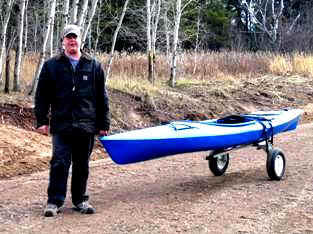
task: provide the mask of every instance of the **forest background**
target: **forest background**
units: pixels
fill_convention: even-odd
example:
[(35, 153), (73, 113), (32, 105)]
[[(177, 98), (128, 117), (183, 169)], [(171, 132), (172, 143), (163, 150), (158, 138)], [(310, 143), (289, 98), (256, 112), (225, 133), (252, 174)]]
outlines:
[[(38, 78), (43, 62), (62, 50), (60, 38), (64, 26), (70, 23), (79, 25), (82, 29), (84, 49), (89, 53), (96, 56), (102, 63), (106, 70), (109, 89), (124, 92), (145, 102), (153, 110), (165, 108), (170, 113), (169, 104), (165, 105), (155, 102), (162, 97), (172, 98), (183, 95), (182, 87), (189, 87), (190, 95), (201, 92), (201, 88), (219, 84), (213, 93), (229, 96), (231, 87), (238, 86), (245, 79), (253, 82), (264, 75), (279, 76), (292, 76), (296, 75), (311, 77), (313, 73), (313, 33), (312, 20), (313, 2), (308, 0), (132, 0), (45, 0), (0, 0), (0, 26), (0, 88), (12, 96), (19, 94), (34, 94)], [(204, 109), (197, 112), (205, 112), (206, 118), (218, 110)], [(207, 101), (210, 97), (210, 90), (206, 89), (204, 95)], [(184, 108), (181, 98), (172, 102), (182, 104), (177, 108)]]
[[(64, 26), (69, 23), (77, 24), (82, 27), (83, 34), (84, 48), (90, 53), (98, 56), (105, 66), (109, 77), (113, 58), (116, 60), (128, 58), (133, 66), (140, 67), (130, 73), (145, 76), (152, 83), (159, 77), (169, 77), (169, 85), (175, 87), (177, 73), (186, 77), (187, 63), (183, 59), (185, 55), (194, 62), (188, 75), (194, 77), (215, 76), (205, 69), (199, 73), (199, 64), (215, 61), (203, 61), (204, 55), (213, 51), (223, 56), (230, 51), (238, 51), (237, 62), (240, 63), (240, 53), (245, 52), (254, 53), (262, 51), (287, 56), (285, 63), (290, 63), (290, 55), (294, 55), (294, 52), (308, 54), (312, 52), (313, 46), (312, 20), (313, 2), (308, 0), (135, 0), (68, 0), (64, 1), (56, 0), (0, 0), (0, 6), (2, 10), (0, 14), (0, 83), (5, 85), (5, 92), (10, 92), (10, 81), (14, 91), (21, 91), (20, 81), (21, 66), (27, 57), (31, 58), (32, 64), (22, 68), (33, 70), (34, 64), (37, 72), (31, 71), (28, 77), (23, 76), (22, 82), (32, 80), (32, 86), (28, 93), (33, 94), (36, 87), (36, 83), (43, 61), (54, 55), (61, 49), (60, 36)], [(138, 60), (138, 54), (146, 56), (146, 61)], [(147, 70), (142, 73), (142, 66), (146, 66)], [(123, 66), (130, 66), (128, 61)]]

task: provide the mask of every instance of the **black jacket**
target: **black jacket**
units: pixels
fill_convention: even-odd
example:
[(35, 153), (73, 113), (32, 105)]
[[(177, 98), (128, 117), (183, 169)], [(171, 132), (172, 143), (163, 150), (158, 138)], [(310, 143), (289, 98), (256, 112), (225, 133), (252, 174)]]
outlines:
[(83, 53), (74, 71), (69, 59), (64, 53), (62, 53), (48, 60), (44, 64), (40, 74), (35, 96), (35, 114), (37, 121), (37, 128), (43, 125), (49, 125), (50, 118), (50, 133), (55, 133), (70, 132), (74, 129), (78, 129), (83, 132), (96, 134), (101, 130), (109, 130), (110, 123), (109, 114), (109, 107), (108, 98), (105, 87), (105, 75), (100, 63), (94, 59)]

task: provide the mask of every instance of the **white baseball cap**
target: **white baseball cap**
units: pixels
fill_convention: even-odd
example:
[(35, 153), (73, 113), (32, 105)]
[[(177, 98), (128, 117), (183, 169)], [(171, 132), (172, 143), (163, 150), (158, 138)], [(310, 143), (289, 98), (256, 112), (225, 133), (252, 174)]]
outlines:
[(69, 24), (65, 26), (63, 32), (63, 38), (67, 36), (69, 34), (74, 34), (78, 37), (80, 37), (81, 33), (81, 28), (78, 26), (73, 24)]

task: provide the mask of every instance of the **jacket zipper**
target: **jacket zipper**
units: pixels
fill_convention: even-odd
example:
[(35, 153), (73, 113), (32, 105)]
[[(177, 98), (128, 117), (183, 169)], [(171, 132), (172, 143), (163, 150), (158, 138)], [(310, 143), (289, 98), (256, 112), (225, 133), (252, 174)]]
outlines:
[(72, 92), (72, 108), (71, 112), (72, 116), (72, 124), (73, 128), (75, 125), (75, 121), (74, 110), (73, 112), (74, 108), (73, 107), (75, 98), (74, 93), (76, 89), (76, 84), (75, 80), (76, 72), (75, 70), (77, 69), (74, 70), (73, 66), (69, 60), (72, 76), (72, 85), (73, 83)]
[(72, 78), (72, 82), (73, 86), (72, 91), (74, 92), (76, 88), (75, 78), (76, 72), (75, 70), (74, 72), (74, 69), (71, 63), (71, 68)]

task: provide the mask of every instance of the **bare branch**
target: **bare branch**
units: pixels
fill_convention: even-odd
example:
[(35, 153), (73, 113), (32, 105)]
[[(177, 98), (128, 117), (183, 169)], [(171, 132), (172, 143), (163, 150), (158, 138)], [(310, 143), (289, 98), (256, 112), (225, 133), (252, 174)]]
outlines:
[(287, 34), (290, 34), (296, 24), (296, 23), (300, 17), (302, 15), (299, 13), (292, 23), (288, 30), (287, 29)]

